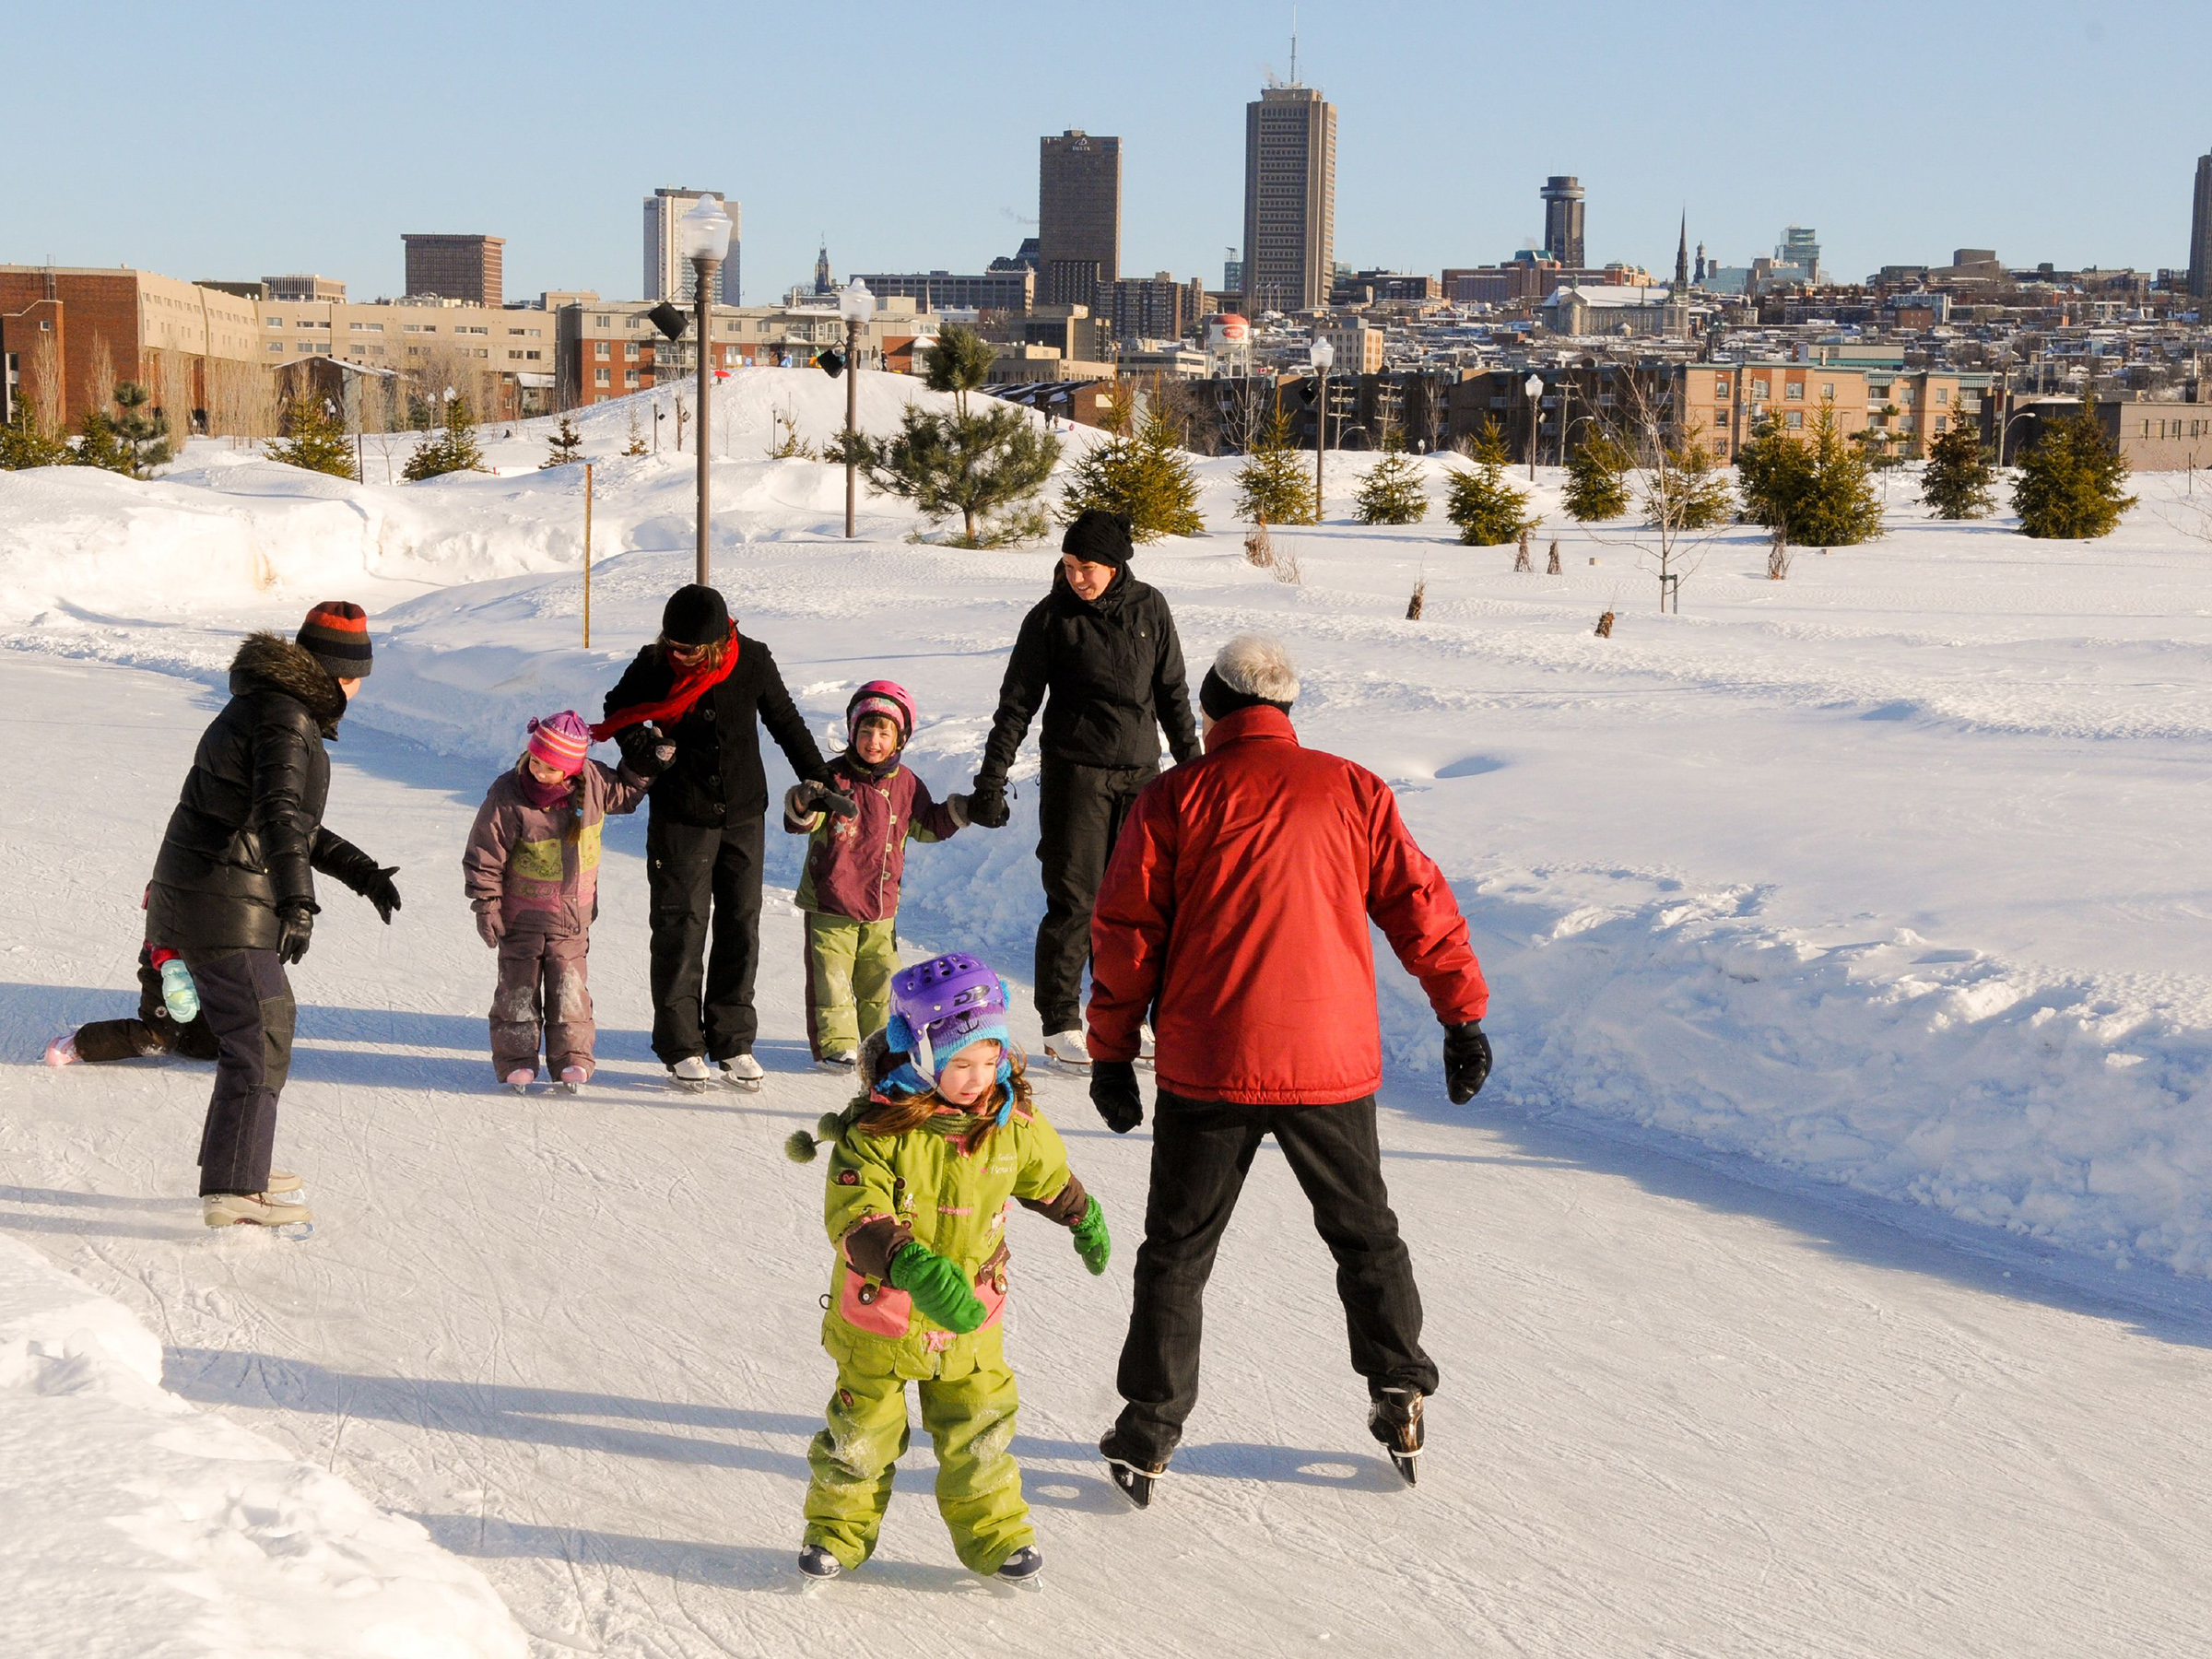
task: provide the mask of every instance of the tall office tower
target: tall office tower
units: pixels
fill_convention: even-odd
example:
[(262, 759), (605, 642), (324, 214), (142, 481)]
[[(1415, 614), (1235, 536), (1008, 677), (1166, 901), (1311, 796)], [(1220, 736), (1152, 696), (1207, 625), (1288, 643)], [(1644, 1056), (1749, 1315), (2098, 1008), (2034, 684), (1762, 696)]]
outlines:
[(1073, 128), (1059, 135), (1041, 138), (1038, 251), (1041, 300), (1053, 304), (1082, 304), (1098, 309), (1100, 293), (1118, 280), (1121, 207), (1121, 156), (1119, 137), (1091, 135)]
[(1255, 316), (1267, 310), (1293, 312), (1327, 304), (1333, 277), (1336, 111), (1318, 91), (1296, 83), (1265, 87), (1260, 99), (1248, 104), (1242, 286), (1246, 313)]
[(2189, 266), (2190, 295), (2198, 300), (2212, 299), (2212, 153), (2199, 159), (2196, 170)]
[(1818, 284), (1820, 277), (1820, 247), (1815, 229), (1792, 226), (1785, 229), (1783, 241), (1776, 247), (1776, 262), (1797, 266), (1804, 270), (1807, 283)]
[(437, 296), (495, 307), (503, 304), (503, 238), (477, 235), (402, 233), (406, 253), (406, 292), (411, 296)]
[(1545, 213), (1545, 248), (1550, 256), (1570, 269), (1585, 269), (1584, 193), (1576, 176), (1550, 176), (1540, 193)]
[(717, 274), (713, 303), (739, 303), (741, 220), (739, 205), (724, 194), (678, 187), (658, 189), (643, 201), (644, 299), (690, 300), (694, 295), (695, 274), (689, 261), (681, 253), (677, 221), (703, 195), (716, 195), (733, 224), (726, 257)]

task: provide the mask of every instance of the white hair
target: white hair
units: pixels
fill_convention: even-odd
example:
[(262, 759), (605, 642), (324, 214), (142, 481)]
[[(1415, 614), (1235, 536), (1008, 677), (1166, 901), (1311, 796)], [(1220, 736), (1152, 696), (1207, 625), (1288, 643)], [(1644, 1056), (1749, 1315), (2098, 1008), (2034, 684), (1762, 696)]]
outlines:
[(1300, 692), (1299, 676), (1286, 646), (1278, 638), (1268, 634), (1248, 633), (1236, 636), (1219, 649), (1213, 665), (1214, 672), (1229, 688), (1241, 695), (1287, 705), (1294, 702)]

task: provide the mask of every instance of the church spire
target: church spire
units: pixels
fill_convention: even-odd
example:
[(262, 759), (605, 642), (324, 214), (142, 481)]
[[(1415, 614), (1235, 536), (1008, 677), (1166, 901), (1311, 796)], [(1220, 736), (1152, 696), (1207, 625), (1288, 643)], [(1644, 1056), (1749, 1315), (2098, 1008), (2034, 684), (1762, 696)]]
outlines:
[(1675, 270), (1675, 287), (1677, 294), (1688, 288), (1690, 279), (1686, 206), (1683, 212)]

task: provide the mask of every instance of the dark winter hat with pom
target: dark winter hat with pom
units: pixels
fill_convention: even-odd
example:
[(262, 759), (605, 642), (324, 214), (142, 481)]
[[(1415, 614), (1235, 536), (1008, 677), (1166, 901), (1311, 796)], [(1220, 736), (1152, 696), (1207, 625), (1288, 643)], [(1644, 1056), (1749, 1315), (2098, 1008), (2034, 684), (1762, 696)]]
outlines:
[(713, 645), (729, 638), (731, 619), (726, 601), (717, 589), (695, 583), (677, 589), (665, 606), (662, 635), (672, 643), (688, 646)]
[(319, 603), (308, 614), (297, 638), (298, 644), (308, 652), (335, 680), (365, 678), (371, 674), (372, 656), (366, 616), (361, 607), (349, 602), (337, 601)]
[(1125, 569), (1133, 554), (1132, 522), (1127, 515), (1109, 512), (1098, 508), (1084, 511), (1068, 527), (1063, 538), (1063, 553), (1088, 562)]

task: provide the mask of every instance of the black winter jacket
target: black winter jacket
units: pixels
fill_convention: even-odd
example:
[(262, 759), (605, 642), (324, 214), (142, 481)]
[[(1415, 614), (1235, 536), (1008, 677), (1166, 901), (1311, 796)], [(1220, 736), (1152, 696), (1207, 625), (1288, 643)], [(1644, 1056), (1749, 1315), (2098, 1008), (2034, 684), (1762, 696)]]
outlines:
[[(676, 756), (668, 768), (654, 778), (653, 740), (641, 724), (616, 733), (615, 740), (635, 773), (654, 779), (648, 794), (652, 815), (690, 826), (731, 828), (766, 812), (769, 795), (759, 747), (759, 725), (765, 724), (799, 779), (826, 779), (827, 768), (814, 737), (793, 702), (767, 644), (740, 634), (738, 661), (727, 677), (702, 696), (677, 724), (663, 730), (676, 741)], [(641, 650), (604, 701), (605, 713), (665, 698), (676, 677), (656, 641)]]
[(148, 942), (186, 952), (230, 947), (276, 948), (279, 938), (279, 909), (290, 904), (317, 908), (312, 872), (320, 871), (358, 890), (376, 875), (373, 860), (321, 826), (330, 778), (325, 739), (334, 738), (347, 699), (331, 675), (306, 650), (275, 633), (255, 633), (242, 642), (230, 670), (230, 700), (205, 731), (158, 854), (147, 904)]
[(1180, 645), (1166, 599), (1124, 569), (1096, 603), (1081, 599), (1056, 571), (1052, 592), (1025, 617), (1010, 657), (978, 781), (1005, 779), (1041, 701), (1045, 707), (1041, 748), (1045, 759), (1104, 768), (1152, 766), (1159, 758), (1159, 729), (1163, 729), (1178, 764), (1201, 754)]

